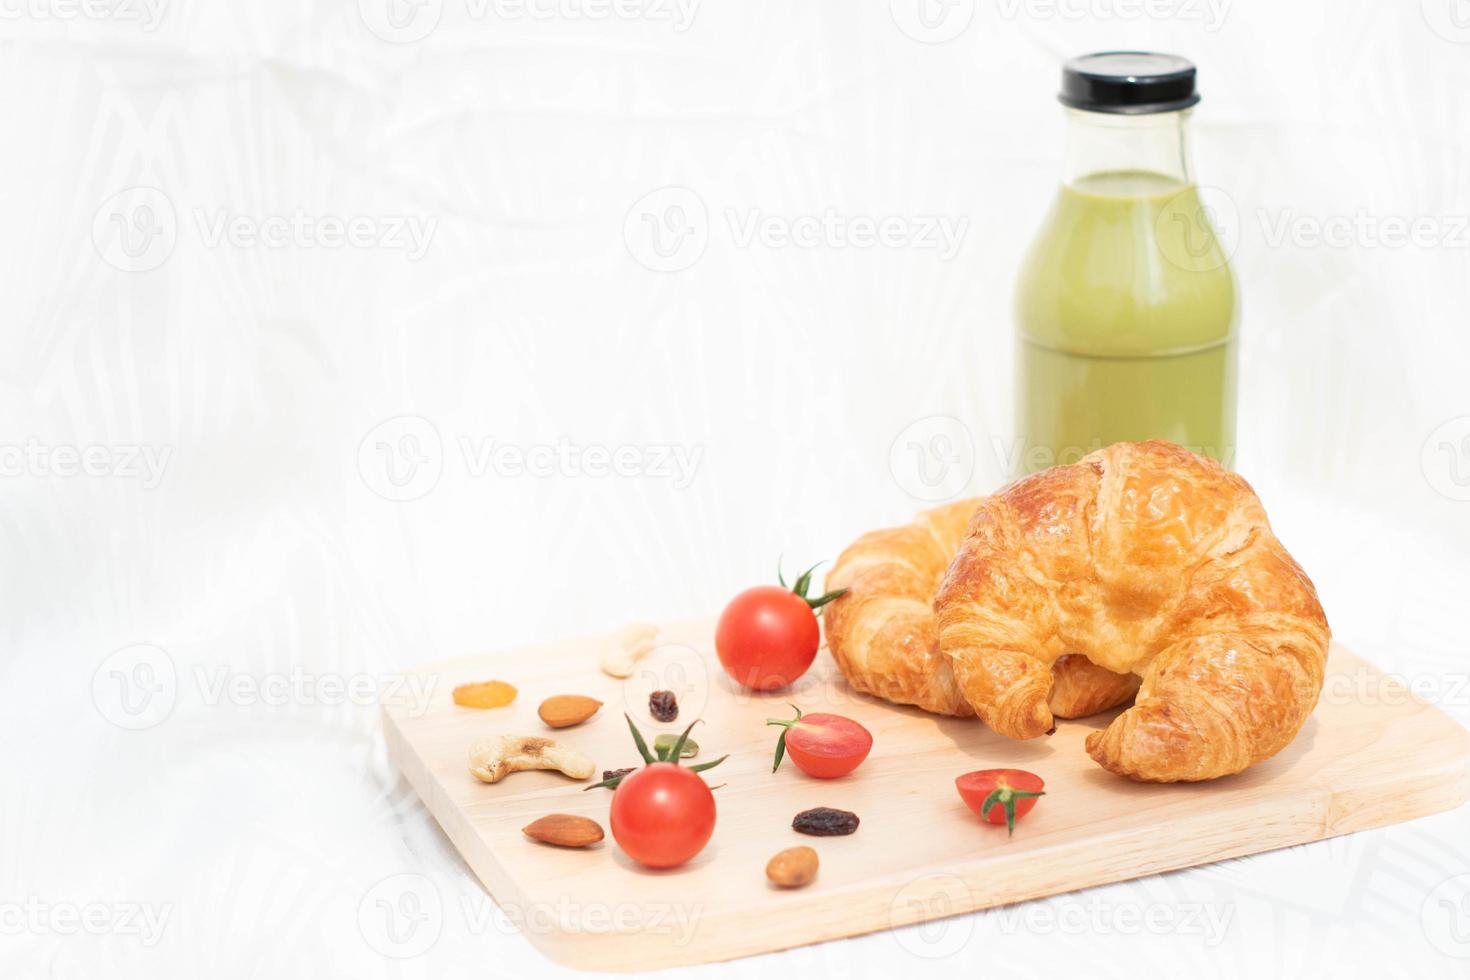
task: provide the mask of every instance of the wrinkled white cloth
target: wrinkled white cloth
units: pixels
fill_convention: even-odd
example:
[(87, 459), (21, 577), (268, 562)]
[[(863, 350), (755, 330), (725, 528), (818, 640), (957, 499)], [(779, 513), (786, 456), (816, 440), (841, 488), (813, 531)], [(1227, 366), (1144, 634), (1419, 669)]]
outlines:
[[(1470, 29), (1452, 0), (1389, 4), (1228, 2), (769, 3), (756, 0), (212, 2), (17, 0), (0, 6), (0, 98), (6, 143), (0, 194), (0, 511), (5, 641), (0, 664), (0, 974), (16, 977), (515, 977), (562, 974), (495, 910), (385, 754), (372, 692), (405, 664), (649, 621), (703, 617), (774, 567), (832, 556), (862, 529), (902, 520), (934, 498), (998, 486), (1010, 447), (1011, 276), (1058, 179), (1063, 119), (1053, 97), (1062, 56), (1120, 46), (1181, 52), (1201, 66), (1194, 162), (1229, 239), (1244, 298), (1239, 468), (1256, 484), (1282, 537), (1317, 581), (1338, 638), (1470, 722), (1465, 615), (1470, 547), (1470, 267)], [(1388, 829), (891, 932), (689, 971), (699, 976), (944, 974), (1443, 977), (1470, 969), (1470, 809)], [(404, 874), (440, 903), (390, 909), (435, 927), (422, 948), (389, 944), (371, 923)]]

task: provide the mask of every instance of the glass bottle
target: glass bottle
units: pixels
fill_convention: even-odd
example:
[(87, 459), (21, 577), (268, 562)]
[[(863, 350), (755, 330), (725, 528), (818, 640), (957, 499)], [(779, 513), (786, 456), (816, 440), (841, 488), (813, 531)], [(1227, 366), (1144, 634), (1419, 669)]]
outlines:
[(1194, 183), (1188, 144), (1189, 109), (1197, 102), (1194, 65), (1180, 57), (1139, 52), (1110, 52), (1073, 59), (1064, 66), (1061, 100), (1067, 108), (1067, 143), (1061, 187), (1021, 267), (1016, 296), (1019, 467), (1024, 473), (1076, 458), (1114, 441), (1165, 438), (1231, 465), (1235, 449), (1237, 287), (1223, 247)]

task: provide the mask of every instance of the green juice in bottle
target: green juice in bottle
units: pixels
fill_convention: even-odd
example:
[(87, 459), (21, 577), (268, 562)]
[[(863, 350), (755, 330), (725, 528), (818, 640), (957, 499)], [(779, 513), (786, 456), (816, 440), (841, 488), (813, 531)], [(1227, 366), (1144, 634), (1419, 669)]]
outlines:
[(1166, 438), (1231, 465), (1235, 449), (1237, 289), (1225, 251), (1191, 177), (1186, 143), (1188, 108), (1196, 102), (1193, 65), (1175, 56), (1112, 52), (1072, 60), (1064, 70), (1062, 101), (1069, 106), (1068, 153), (1063, 183), (1021, 267), (1017, 289), (1017, 467), (1024, 472), (1067, 461), (1115, 441)]

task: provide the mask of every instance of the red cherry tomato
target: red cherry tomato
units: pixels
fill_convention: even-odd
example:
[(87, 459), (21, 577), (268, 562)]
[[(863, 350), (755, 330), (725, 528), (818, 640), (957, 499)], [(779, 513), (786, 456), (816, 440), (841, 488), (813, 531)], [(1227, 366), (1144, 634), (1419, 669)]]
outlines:
[(735, 681), (753, 690), (773, 690), (790, 685), (807, 671), (814, 660), (820, 640), (820, 631), (814, 612), (805, 598), (781, 586), (765, 585), (751, 588), (737, 595), (725, 608), (718, 623), (715, 636), (716, 650), (724, 669)]
[(1030, 812), (1043, 792), (1044, 782), (1040, 777), (1027, 771), (1012, 769), (986, 769), (965, 774), (956, 778), (956, 786), (961, 797), (969, 808), (991, 824), (1005, 824), (1012, 833), (1015, 821)]
[(779, 767), (783, 754), (789, 754), (795, 764), (804, 772), (816, 778), (837, 778), (848, 774), (864, 761), (872, 747), (873, 737), (862, 725), (846, 717), (822, 713), (804, 715), (797, 709), (797, 717), (793, 721), (768, 719), (768, 725), (780, 725), (786, 728), (778, 742), (774, 770)]
[(623, 851), (636, 861), (651, 868), (670, 868), (683, 864), (699, 853), (711, 838), (717, 818), (713, 794), (702, 778), (692, 770), (669, 763), (655, 763), (628, 774), (616, 787), (610, 810), (610, 825), (613, 836)]

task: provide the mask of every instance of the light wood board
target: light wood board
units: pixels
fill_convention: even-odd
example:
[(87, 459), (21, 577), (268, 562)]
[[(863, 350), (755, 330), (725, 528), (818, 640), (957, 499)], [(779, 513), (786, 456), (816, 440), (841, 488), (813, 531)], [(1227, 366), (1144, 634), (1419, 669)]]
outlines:
[[(1083, 738), (1117, 713), (1061, 724), (1051, 737), (1022, 743), (996, 736), (975, 719), (947, 719), (857, 695), (843, 683), (826, 651), (794, 689), (767, 696), (741, 691), (727, 679), (714, 656), (711, 622), (665, 627), (660, 646), (627, 682), (600, 673), (596, 640), (570, 641), (438, 663), (419, 669), (433, 686), (428, 703), (384, 703), (384, 729), (392, 756), (489, 893), (539, 948), (556, 961), (584, 969), (633, 971), (726, 959), (849, 936), (1336, 836), (1455, 808), (1470, 797), (1470, 732), (1335, 644), (1322, 700), (1295, 742), (1275, 758), (1237, 776), (1202, 784), (1142, 785), (1115, 777), (1098, 768), (1083, 751)], [(593, 756), (601, 770), (639, 762), (622, 714), (626, 707), (650, 738), (703, 717), (695, 732), (702, 761), (729, 752), (733, 757), (705, 775), (717, 788), (718, 824), (709, 847), (683, 868), (655, 873), (631, 863), (611, 839), (583, 852), (528, 841), (520, 828), (548, 812), (583, 814), (606, 826), (611, 794), (545, 771), (515, 773), (495, 785), (480, 784), (467, 772), (467, 747), (478, 735), (545, 734)], [(786, 702), (855, 717), (875, 735), (873, 754), (854, 774), (839, 780), (811, 780), (787, 761), (772, 775), (772, 752), (778, 731), (763, 721), (791, 714)], [(1004, 829), (981, 824), (961, 802), (952, 783), (957, 774), (989, 767), (1024, 767), (1044, 777), (1048, 793), (1008, 841)], [(822, 858), (818, 879), (800, 891), (777, 891), (763, 876), (769, 856), (797, 843), (814, 846)], [(839, 838), (805, 838), (789, 828), (796, 812), (819, 804), (853, 810), (863, 820), (856, 834)], [(541, 699), (563, 693), (593, 695), (606, 704), (583, 726), (552, 733), (535, 715)], [(521, 690), (513, 706), (490, 710), (459, 708), (450, 699), (455, 684), (493, 678), (509, 681)], [(680, 692), (680, 722), (660, 727), (647, 714), (647, 693), (658, 687)]]

